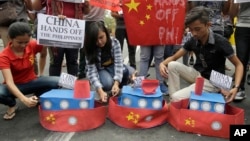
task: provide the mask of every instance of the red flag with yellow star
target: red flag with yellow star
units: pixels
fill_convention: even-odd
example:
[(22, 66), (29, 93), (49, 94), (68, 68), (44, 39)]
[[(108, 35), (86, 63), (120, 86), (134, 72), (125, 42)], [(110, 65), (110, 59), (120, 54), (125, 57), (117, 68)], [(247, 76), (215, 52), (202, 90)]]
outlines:
[(122, 106), (118, 104), (118, 99), (117, 97), (113, 97), (109, 99), (108, 114), (108, 118), (117, 125), (125, 128), (136, 129), (142, 129), (155, 127), (163, 124), (166, 123), (168, 116), (168, 104), (164, 101), (161, 109), (157, 109), (139, 108), (134, 108), (126, 106)]
[[(169, 117), (167, 121), (171, 125), (176, 129), (179, 131), (181, 131), (210, 136), (226, 138), (230, 138), (230, 125), (239, 125), (244, 124), (244, 110), (240, 108), (232, 106), (228, 104), (225, 107), (225, 114), (218, 113), (198, 110), (192, 110), (188, 108), (189, 103), (189, 99), (185, 99), (177, 102), (172, 102), (169, 106)], [(201, 106), (206, 105), (203, 103), (210, 103), (205, 101), (201, 104), (197, 106)], [(217, 107), (215, 106), (211, 106), (211, 108)]]
[(155, 45), (176, 44), (181, 44), (184, 28), (184, 24), (186, 4), (186, 0), (171, 0), (167, 1), (155, 0), (123, 0), (123, 4), (122, 7), (124, 15), (125, 23), (127, 31), (130, 44), (135, 45)]

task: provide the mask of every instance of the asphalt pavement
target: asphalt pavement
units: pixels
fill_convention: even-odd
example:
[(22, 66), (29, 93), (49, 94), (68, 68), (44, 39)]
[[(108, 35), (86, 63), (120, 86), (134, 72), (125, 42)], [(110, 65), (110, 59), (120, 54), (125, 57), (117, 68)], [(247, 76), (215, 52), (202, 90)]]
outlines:
[[(162, 125), (148, 129), (126, 129), (118, 126), (112, 122), (108, 118), (102, 126), (92, 130), (80, 132), (71, 132), (67, 133), (50, 131), (42, 127), (39, 121), (39, 115), (37, 107), (32, 108), (28, 108), (19, 101), (18, 100), (19, 108), (14, 119), (6, 121), (2, 117), (7, 109), (4, 105), (0, 105), (0, 140), (3, 141), (212, 141), (226, 141), (229, 139), (225, 139), (216, 137), (212, 137), (178, 131), (170, 125), (171, 124), (166, 123)], [(233, 102), (232, 105), (245, 109), (245, 124), (250, 124), (250, 97), (240, 102)], [(154, 68), (150, 68), (149, 72), (150, 74), (150, 78), (155, 78), (155, 73)], [(227, 62), (227, 64), (232, 70), (227, 72), (228, 75), (232, 75), (234, 71), (231, 63)], [(139, 51), (138, 49), (136, 58), (138, 67), (139, 67)], [(250, 88), (246, 83), (246, 94), (249, 96)], [(126, 59), (127, 51), (125, 46), (123, 53)], [(184, 87), (187, 83), (182, 80), (182, 86)], [(46, 74), (48, 71), (48, 65), (46, 65)], [(168, 96), (163, 97), (168, 101)], [(0, 79), (2, 82), (2, 75), (0, 75)], [(62, 71), (66, 71), (64, 67)]]

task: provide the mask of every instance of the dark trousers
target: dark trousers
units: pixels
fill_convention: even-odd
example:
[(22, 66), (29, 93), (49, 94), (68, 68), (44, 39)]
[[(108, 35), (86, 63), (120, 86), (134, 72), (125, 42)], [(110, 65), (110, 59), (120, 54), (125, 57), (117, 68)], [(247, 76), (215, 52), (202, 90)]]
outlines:
[(60, 76), (62, 69), (62, 64), (65, 54), (66, 59), (67, 73), (72, 75), (77, 76), (78, 70), (78, 57), (79, 49), (66, 48), (54, 47), (50, 47), (48, 48), (49, 52), (50, 58), (49, 75), (52, 76)]
[(136, 61), (135, 57), (136, 53), (136, 46), (133, 46), (129, 44), (127, 33), (125, 28), (117, 28), (115, 34), (116, 37), (119, 41), (121, 45), (121, 49), (123, 50), (123, 47), (124, 39), (128, 40), (127, 41), (129, 56), (129, 60), (130, 66), (131, 66), (136, 69)]
[(244, 27), (236, 27), (235, 32), (236, 51), (237, 56), (242, 63), (244, 67), (244, 71), (243, 76), (240, 87), (244, 90), (245, 87), (244, 86), (246, 78), (246, 71), (249, 58), (250, 50), (250, 28)]

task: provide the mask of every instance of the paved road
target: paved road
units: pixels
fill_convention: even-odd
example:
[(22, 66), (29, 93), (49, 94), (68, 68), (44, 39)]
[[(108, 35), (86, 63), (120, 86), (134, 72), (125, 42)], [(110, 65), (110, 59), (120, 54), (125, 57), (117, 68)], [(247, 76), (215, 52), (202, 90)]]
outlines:
[[(6, 111), (6, 107), (0, 104), (0, 140), (3, 141), (212, 141), (227, 141), (227, 139), (218, 138), (214, 137), (202, 136), (201, 135), (182, 132), (177, 131), (177, 130), (167, 123), (163, 125), (149, 129), (137, 130), (126, 129), (118, 126), (113, 123), (107, 119), (104, 125), (96, 129), (84, 132), (73, 132), (69, 133), (53, 132), (45, 129), (40, 125), (39, 120), (38, 112), (37, 108), (26, 108), (23, 104), (19, 102), (20, 107), (15, 118), (10, 121), (6, 121), (1, 118)], [(250, 119), (249, 121), (250, 113), (250, 98), (248, 98), (243, 101), (231, 104), (245, 109), (245, 123), (250, 125)], [(153, 67), (149, 70), (152, 79), (155, 76)], [(250, 91), (250, 87), (246, 84), (246, 93), (248, 94)], [(137, 52), (137, 62), (139, 66), (139, 52)], [(124, 51), (124, 56), (127, 56), (127, 51), (125, 46)], [(233, 71), (229, 71), (227, 75), (232, 75)], [(184, 86), (187, 84), (183, 81), (182, 84)], [(232, 68), (232, 66), (229, 62), (228, 65)], [(2, 80), (2, 76), (0, 74), (0, 80)], [(48, 70), (48, 66), (46, 66), (46, 70)], [(166, 96), (165, 99), (169, 99)]]

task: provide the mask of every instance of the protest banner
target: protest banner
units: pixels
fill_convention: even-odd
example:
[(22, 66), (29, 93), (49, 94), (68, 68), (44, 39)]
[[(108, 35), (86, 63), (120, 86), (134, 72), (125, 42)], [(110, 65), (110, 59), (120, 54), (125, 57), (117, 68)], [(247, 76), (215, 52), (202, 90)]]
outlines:
[(59, 79), (58, 85), (64, 88), (70, 89), (74, 89), (75, 83), (75, 82), (77, 79), (77, 77), (67, 73), (62, 72)]
[(38, 44), (44, 45), (49, 47), (53, 47), (74, 48), (81, 48), (83, 47), (85, 32), (85, 20), (81, 20), (70, 18), (63, 19), (59, 19), (59, 17), (50, 15), (42, 14), (38, 14), (38, 18), (37, 37)]
[(232, 81), (233, 80), (231, 76), (226, 75), (216, 71), (212, 70), (210, 77), (210, 79), (209, 79), (211, 83), (215, 86), (219, 88), (221, 88), (225, 90), (229, 90), (228, 91), (231, 89)]
[(120, 4), (120, 0), (89, 0), (90, 5), (96, 6), (99, 7), (113, 11), (119, 11), (121, 9)]
[(60, 1), (72, 3), (84, 3), (86, 1), (84, 0), (58, 0)]
[(152, 45), (181, 44), (182, 39), (184, 30), (184, 22), (186, 7), (186, 0), (172, 0), (168, 1), (152, 0), (147, 0), (143, 1), (139, 0), (123, 0), (123, 4), (122, 8), (126, 27), (130, 44), (133, 45)]
[(234, 0), (234, 3), (241, 3), (250, 2), (250, 0)]

